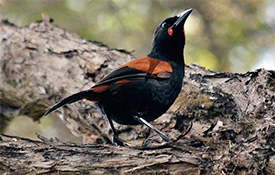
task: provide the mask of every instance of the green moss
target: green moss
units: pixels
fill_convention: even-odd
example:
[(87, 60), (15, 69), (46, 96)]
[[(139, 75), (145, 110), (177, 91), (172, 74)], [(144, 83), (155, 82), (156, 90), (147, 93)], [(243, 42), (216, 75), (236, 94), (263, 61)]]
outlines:
[(30, 102), (23, 106), (19, 113), (21, 115), (25, 115), (31, 118), (35, 121), (39, 120), (43, 115), (46, 111), (46, 110), (50, 104), (50, 101), (46, 99), (37, 99), (37, 100)]
[(210, 96), (201, 92), (198, 88), (192, 85), (188, 84), (186, 86), (185, 84), (183, 89), (184, 89), (180, 94), (175, 103), (172, 110), (174, 109), (175, 110), (181, 111), (181, 113), (185, 113), (187, 112), (185, 111), (190, 111), (186, 113), (193, 113), (191, 114), (194, 116), (188, 116), (191, 117), (200, 117), (203, 111), (204, 111), (211, 108), (213, 104), (213, 101), (210, 100)]

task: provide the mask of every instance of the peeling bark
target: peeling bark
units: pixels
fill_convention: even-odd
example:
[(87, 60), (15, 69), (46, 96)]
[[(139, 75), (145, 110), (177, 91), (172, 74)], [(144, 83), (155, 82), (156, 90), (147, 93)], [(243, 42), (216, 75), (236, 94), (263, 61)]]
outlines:
[[(177, 100), (167, 113), (152, 123), (175, 141), (168, 143), (157, 143), (152, 139), (145, 148), (141, 146), (145, 138), (150, 137), (159, 139), (144, 126), (116, 126), (120, 131), (120, 137), (126, 140), (130, 146), (122, 147), (111, 145), (110, 136), (110, 130), (104, 119), (90, 103), (83, 102), (68, 106), (52, 115), (59, 115), (69, 129), (75, 134), (83, 136), (85, 144), (78, 144), (45, 139), (41, 136), (42, 141), (34, 141), (14, 136), (0, 135), (0, 172), (9, 174), (44, 173), (109, 174), (251, 174), (275, 174), (275, 72), (261, 69), (243, 74), (212, 72), (194, 64), (187, 67), (182, 92)], [(37, 22), (25, 27), (19, 27), (3, 20), (0, 24), (0, 64), (1, 68), (0, 91), (1, 113), (0, 117), (1, 125), (1, 132), (10, 118), (19, 114), (26, 115), (37, 121), (44, 113), (47, 106), (68, 95), (89, 88), (97, 81), (110, 71), (133, 58), (127, 51), (112, 49), (100, 43), (85, 40), (76, 35), (58, 27), (47, 21)], [(193, 123), (191, 130), (186, 136), (181, 137), (191, 125)]]

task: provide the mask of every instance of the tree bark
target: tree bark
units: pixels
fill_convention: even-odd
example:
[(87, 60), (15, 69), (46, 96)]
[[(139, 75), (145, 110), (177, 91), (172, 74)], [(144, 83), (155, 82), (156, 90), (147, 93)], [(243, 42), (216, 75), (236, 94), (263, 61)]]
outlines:
[[(120, 131), (120, 137), (127, 141), (129, 146), (123, 147), (111, 145), (111, 136), (110, 129), (104, 118), (90, 103), (83, 102), (68, 106), (52, 115), (59, 115), (69, 129), (75, 134), (83, 136), (83, 144), (64, 142), (54, 139), (49, 140), (40, 136), (41, 142), (2, 134), (0, 138), (0, 172), (10, 174), (74, 173), (79, 174), (199, 174), (275, 174), (275, 72), (261, 69), (242, 74), (213, 72), (205, 69), (196, 64), (192, 64), (186, 68), (186, 74), (181, 94), (175, 103), (168, 112), (152, 123), (166, 134), (173, 140), (169, 143), (157, 143), (151, 138), (147, 143), (147, 147), (141, 145), (146, 137), (159, 138), (143, 126), (122, 126), (115, 124)], [(45, 21), (33, 23), (25, 27), (19, 27), (6, 21), (0, 22), (0, 55), (1, 77), (0, 82), (1, 104), (0, 127), (2, 133), (6, 124), (11, 117), (20, 114), (30, 117), (34, 120), (39, 120), (49, 105), (70, 94), (89, 88), (97, 81), (110, 71), (134, 57), (125, 50), (111, 49), (100, 43), (83, 39), (75, 34), (66, 31), (45, 20)], [(186, 133), (192, 125), (191, 132)], [(188, 134), (183, 137), (184, 133)]]

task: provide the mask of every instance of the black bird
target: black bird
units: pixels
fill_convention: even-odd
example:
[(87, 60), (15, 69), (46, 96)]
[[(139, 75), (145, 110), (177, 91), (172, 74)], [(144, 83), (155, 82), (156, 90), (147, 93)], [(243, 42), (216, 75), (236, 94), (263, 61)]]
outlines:
[(119, 145), (123, 145), (123, 143), (119, 138), (113, 124), (113, 120), (120, 124), (127, 125), (131, 125), (144, 124), (153, 130), (165, 141), (169, 141), (169, 138), (154, 127), (149, 122), (155, 120), (169, 109), (169, 108), (174, 102), (181, 90), (184, 76), (184, 70), (185, 68), (183, 52), (185, 41), (184, 23), (192, 11), (192, 9), (189, 9), (176, 16), (170, 17), (166, 19), (158, 25), (154, 33), (154, 37), (151, 52), (146, 56), (135, 59), (127, 63), (122, 65), (107, 75), (90, 89), (72, 95), (62, 100), (51, 107), (48, 110), (44, 115), (45, 116), (57, 109), (67, 104), (70, 104), (83, 99), (91, 101), (97, 104), (101, 110), (105, 113), (107, 117), (114, 134), (113, 141)]

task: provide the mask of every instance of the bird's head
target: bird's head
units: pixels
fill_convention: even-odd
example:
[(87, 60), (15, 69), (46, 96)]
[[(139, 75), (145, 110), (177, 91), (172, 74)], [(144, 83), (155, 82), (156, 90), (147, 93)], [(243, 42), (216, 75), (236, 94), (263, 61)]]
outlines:
[(189, 9), (181, 13), (176, 16), (170, 17), (161, 22), (157, 27), (154, 33), (153, 46), (152, 51), (165, 54), (171, 52), (178, 50), (183, 50), (185, 42), (185, 35), (184, 26), (185, 22), (192, 11), (192, 9)]

